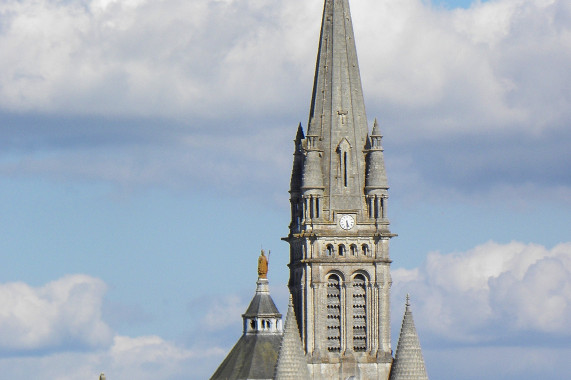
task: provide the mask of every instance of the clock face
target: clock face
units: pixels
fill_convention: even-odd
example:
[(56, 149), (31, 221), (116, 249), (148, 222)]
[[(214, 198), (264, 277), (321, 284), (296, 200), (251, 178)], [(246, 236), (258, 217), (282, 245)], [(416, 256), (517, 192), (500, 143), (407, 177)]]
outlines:
[(339, 220), (339, 225), (342, 229), (347, 230), (349, 230), (354, 226), (355, 222), (352, 216), (350, 215), (343, 215)]

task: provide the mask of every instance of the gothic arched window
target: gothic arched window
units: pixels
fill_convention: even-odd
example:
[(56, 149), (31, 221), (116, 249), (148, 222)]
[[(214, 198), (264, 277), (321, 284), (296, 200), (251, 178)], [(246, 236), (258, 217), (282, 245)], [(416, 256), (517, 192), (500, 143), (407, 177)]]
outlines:
[(339, 256), (344, 256), (345, 254), (345, 246), (342, 244), (340, 244), (338, 248), (339, 249), (338, 253), (339, 251)]
[(364, 352), (367, 348), (367, 329), (366, 306), (366, 280), (364, 276), (358, 273), (353, 280), (353, 294), (352, 298), (353, 318), (353, 350), (356, 352)]
[(363, 255), (368, 256), (369, 254), (369, 248), (367, 244), (363, 244), (362, 247), (362, 249)]
[(340, 280), (338, 276), (333, 274), (328, 277), (327, 298), (327, 348), (329, 352), (339, 352), (341, 348), (341, 329), (340, 306)]

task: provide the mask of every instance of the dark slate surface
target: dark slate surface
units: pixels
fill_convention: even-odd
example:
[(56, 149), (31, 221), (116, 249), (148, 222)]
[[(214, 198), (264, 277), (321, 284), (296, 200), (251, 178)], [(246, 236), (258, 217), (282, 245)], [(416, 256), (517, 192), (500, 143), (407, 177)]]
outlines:
[(269, 293), (256, 293), (251, 302), (247, 310), (243, 316), (246, 317), (252, 317), (259, 316), (263, 317), (268, 316), (276, 316), (281, 319), (281, 315), (278, 310), (276, 306)]
[(244, 334), (239, 340), (222, 363), (211, 378), (211, 380), (252, 379), (273, 379), (275, 368), (282, 339), (282, 334)]

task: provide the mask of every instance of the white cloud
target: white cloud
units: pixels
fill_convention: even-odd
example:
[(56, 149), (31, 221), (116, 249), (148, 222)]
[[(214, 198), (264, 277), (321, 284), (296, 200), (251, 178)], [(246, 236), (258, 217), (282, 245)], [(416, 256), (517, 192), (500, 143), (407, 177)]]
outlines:
[[(519, 338), (526, 335), (551, 334), (561, 337), (571, 335), (571, 328), (568, 322), (571, 318), (571, 243), (563, 243), (549, 249), (539, 245), (514, 242), (507, 244), (488, 242), (469, 251), (445, 255), (437, 252), (430, 253), (422, 266), (413, 270), (397, 269), (393, 271), (395, 295), (399, 299), (403, 299), (404, 293), (409, 292), (413, 294), (413, 309), (420, 326), (427, 334), (452, 342), (470, 343), (495, 342)], [(534, 344), (532, 339), (527, 344)]]
[[(291, 147), (282, 143), (293, 138), (297, 121), (305, 122), (310, 96), (321, 14), (322, 1), (283, 1), (145, 0), (129, 1), (91, 0), (68, 2), (49, 0), (11, 0), (0, 3), (0, 52), (0, 110), (13, 113), (40, 112), (39, 121), (24, 118), (0, 123), (6, 146), (27, 156), (1, 157), (0, 170), (3, 174), (46, 175), (52, 178), (94, 178), (130, 187), (157, 183), (185, 188), (206, 183), (217, 188), (267, 187), (277, 182), (274, 168), (291, 165)], [(392, 186), (406, 189), (432, 188), (436, 194), (466, 195), (471, 198), (492, 193), (524, 192), (535, 187), (558, 199), (569, 199), (567, 145), (571, 115), (571, 76), (567, 67), (571, 66), (571, 4), (564, 0), (502, 0), (474, 4), (468, 9), (445, 10), (419, 0), (364, 0), (351, 2), (357, 44), (369, 117), (378, 116), (387, 137), (387, 164), (404, 163), (404, 168), (391, 177)], [(67, 122), (57, 115), (42, 121), (46, 114), (63, 115)]]
[[(0, 371), (3, 377), (25, 379), (45, 377), (61, 380), (73, 380), (96, 379), (100, 372), (105, 372), (109, 379), (202, 379), (210, 375), (225, 354), (225, 350), (212, 343), (206, 346), (196, 343), (194, 348), (187, 348), (165, 340), (158, 336), (147, 336), (131, 337), (115, 335), (101, 318), (102, 298), (107, 286), (100, 280), (86, 275), (69, 275), (40, 287), (35, 288), (23, 283), (0, 284), (0, 350), (4, 353), (0, 359)], [(241, 311), (236, 314), (236, 307), (216, 308), (208, 315), (217, 310), (226, 312), (225, 317), (239, 317)], [(221, 322), (220, 318), (213, 322)]]
[[(272, 2), (195, 0), (191, 2), (172, 0), (157, 2), (147, 0), (62, 2), (46, 0), (9, 1), (0, 4), (3, 27), (0, 31), (0, 48), (4, 54), (0, 66), (0, 105), (3, 109), (95, 114), (180, 116), (187, 120), (198, 117), (232, 120), (238, 115), (290, 115), (291, 108), (306, 110), (316, 49), (322, 2), (297, 0)], [(478, 4), (468, 9), (449, 10), (434, 8), (419, 0), (385, 1), (368, 0), (351, 3), (367, 99), (390, 123), (407, 124), (406, 136), (438, 133), (495, 131), (502, 129), (532, 133), (563, 127), (570, 118), (571, 100), (568, 90), (571, 80), (567, 69), (571, 62), (570, 18), (571, 7), (566, 0), (503, 0)]]
[(112, 333), (110, 329), (101, 318), (101, 310), (102, 298), (106, 288), (105, 284), (100, 280), (86, 275), (71, 275), (49, 283), (41, 287), (35, 288), (23, 283), (9, 283), (0, 285), (0, 350), (8, 352), (15, 351), (59, 350), (83, 348), (93, 348), (105, 346), (111, 343)]
[(443, 134), (516, 132), (533, 134), (565, 128), (570, 117), (571, 97), (567, 90), (571, 84), (571, 77), (566, 67), (570, 65), (571, 33), (571, 7), (567, 1), (519, 0), (503, 0), (476, 4), (469, 9), (448, 10), (428, 7), (425, 3), (417, 0), (400, 1), (352, 2), (356, 30), (362, 32), (357, 36), (363, 70), (364, 86), (375, 109), (380, 108), (390, 123), (395, 123), (403, 133), (402, 138), (409, 139), (413, 128), (415, 137), (424, 138)]
[(427, 349), (423, 346), (423, 352), (429, 377), (441, 380), (453, 380), (457, 379), (468, 380), (495, 379), (508, 380), (529, 379), (560, 380), (566, 378), (571, 371), (571, 364), (569, 360), (571, 349), (567, 347), (499, 347), (488, 346), (484, 347), (455, 347), (451, 349)]
[(116, 336), (108, 349), (99, 351), (56, 353), (43, 356), (13, 357), (6, 357), (0, 358), (0, 372), (7, 378), (29, 379), (46, 378), (61, 380), (96, 380), (101, 372), (104, 372), (108, 380), (123, 379), (152, 380), (159, 379), (180, 380), (185, 379), (205, 379), (213, 372), (216, 365), (223, 357), (224, 352), (220, 349), (215, 347), (204, 347), (193, 349), (183, 348), (156, 336), (146, 336), (134, 338), (122, 336)]

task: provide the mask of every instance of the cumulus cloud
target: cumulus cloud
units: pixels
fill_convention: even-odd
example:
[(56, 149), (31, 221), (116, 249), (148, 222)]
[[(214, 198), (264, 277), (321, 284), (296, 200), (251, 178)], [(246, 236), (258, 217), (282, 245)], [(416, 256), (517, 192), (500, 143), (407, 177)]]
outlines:
[(568, 359), (571, 354), (571, 349), (567, 347), (505, 347), (490, 346), (486, 347), (458, 347), (443, 349), (427, 349), (423, 346), (423, 353), (430, 378), (446, 380), (460, 379), (465, 380), (497, 379), (506, 380), (531, 379), (560, 380), (567, 377), (571, 370), (571, 364)]
[[(137, 1), (99, 1), (64, 2), (45, 0), (3, 1), (1, 15), (4, 26), (0, 32), (0, 47), (8, 59), (2, 61), (0, 81), (0, 103), (3, 108), (13, 110), (37, 110), (51, 112), (128, 115), (209, 116), (225, 114), (228, 119), (245, 107), (252, 113), (284, 101), (277, 96), (288, 87), (288, 78), (294, 78), (305, 60), (297, 61), (302, 43), (285, 36), (287, 31), (297, 30), (296, 37), (305, 26), (302, 17), (295, 23), (284, 18), (293, 14), (294, 5), (289, 2), (231, 1), (200, 0), (189, 2), (174, 0), (157, 2), (145, 0)], [(265, 84), (271, 77), (272, 87)]]
[(156, 336), (145, 336), (133, 338), (122, 336), (115, 336), (109, 348), (97, 351), (56, 353), (39, 357), (8, 357), (0, 358), (0, 370), (5, 377), (10, 378), (32, 379), (37, 378), (51, 378), (61, 380), (74, 380), (97, 379), (101, 371), (106, 374), (107, 379), (136, 379), (140, 380), (163, 379), (181, 380), (186, 379), (205, 379), (214, 371), (215, 366), (222, 358), (224, 353), (221, 349), (214, 347), (188, 349), (180, 346)]
[[(190, 348), (168, 341), (158, 336), (145, 336), (131, 337), (114, 334), (101, 317), (102, 298), (107, 288), (101, 280), (85, 275), (69, 275), (39, 287), (33, 287), (23, 283), (0, 284), (0, 349), (4, 354), (0, 359), (0, 371), (4, 377), (29, 378), (47, 377), (62, 380), (96, 379), (100, 372), (105, 372), (109, 379), (204, 379), (211, 373), (227, 351), (212, 343), (204, 345), (190, 341)], [(235, 299), (230, 298), (229, 308), (216, 304), (208, 315), (212, 317), (217, 310), (227, 313), (210, 323), (219, 323), (232, 312), (234, 317), (239, 317), (234, 307)]]
[[(10, 0), (0, 3), (0, 111), (0, 143), (7, 147), (0, 158), (0, 173), (101, 180), (131, 186), (154, 184), (177, 187), (200, 186), (205, 183), (224, 190), (250, 187), (245, 194), (263, 186), (265, 192), (277, 192), (276, 178), (286, 178), (291, 159), (291, 145), (283, 144), (294, 136), (296, 123), (307, 116), (323, 1), (194, 0), (136, 1), (87, 0), (68, 2), (49, 0)], [(449, 10), (421, 0), (367, 0), (350, 2), (369, 117), (378, 116), (385, 134), (390, 179), (394, 189), (434, 189), (434, 196), (492, 194), (500, 195), (543, 191), (554, 199), (571, 200), (569, 145), (571, 113), (571, 75), (568, 68), (571, 64), (571, 4), (565, 0), (503, 0), (473, 3), (470, 8)], [(19, 116), (34, 113), (32, 119)]]
[[(247, 109), (248, 114), (285, 115), (292, 105), (307, 107), (299, 98), (308, 99), (322, 5), (321, 1), (279, 1), (275, 2), (198, 0), (191, 2), (172, 0), (157, 2), (147, 0), (129, 1), (84, 0), (80, 2), (63, 2), (47, 0), (3, 1), (1, 13), (0, 47), (5, 57), (0, 64), (0, 105), (5, 109), (72, 113), (209, 117), (228, 120)], [(380, 109), (391, 119), (403, 122), (424, 136), (428, 133), (473, 132), (501, 128), (515, 128), (529, 132), (559, 127), (570, 117), (569, 64), (571, 6), (564, 0), (508, 0), (478, 3), (468, 9), (444, 10), (419, 0), (379, 1), (368, 0), (352, 3), (366, 92), (375, 110)], [(407, 120), (402, 120), (397, 113), (407, 110)]]
[(101, 280), (85, 275), (70, 275), (49, 283), (41, 287), (32, 287), (24, 283), (8, 283), (0, 285), (0, 350), (7, 352), (30, 352), (47, 350), (90, 349), (110, 345), (112, 338), (112, 331), (101, 318), (102, 298), (107, 287)]
[(570, 117), (571, 97), (567, 90), (571, 82), (571, 76), (566, 68), (569, 64), (569, 39), (571, 7), (567, 1), (509, 0), (475, 3), (468, 9), (449, 10), (428, 6), (423, 2), (414, 0), (396, 1), (356, 2), (352, 5), (354, 17), (362, 21), (354, 26), (361, 33), (360, 46), (367, 46), (359, 53), (364, 67), (376, 67), (363, 71), (364, 85), (376, 106), (381, 108), (391, 121), (406, 126), (405, 138), (410, 139), (411, 128), (416, 132), (416, 137), (424, 138), (436, 135), (496, 133), (504, 131), (534, 134), (564, 128)]
[[(488, 242), (469, 251), (450, 254), (430, 253), (423, 265), (413, 270), (397, 269), (393, 271), (394, 287), (397, 299), (404, 299), (404, 293), (410, 292), (413, 296), (413, 308), (422, 330), (431, 337), (450, 342), (476, 344), (516, 341), (525, 336), (536, 336), (567, 337), (571, 335), (571, 328), (568, 322), (571, 318), (571, 243), (563, 243), (549, 249), (539, 245), (514, 242), (507, 244)], [(530, 339), (526, 344), (533, 344), (534, 339)]]

